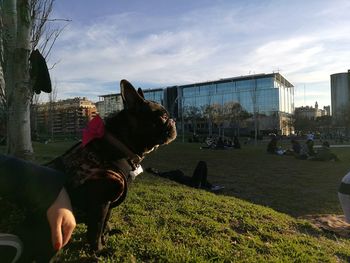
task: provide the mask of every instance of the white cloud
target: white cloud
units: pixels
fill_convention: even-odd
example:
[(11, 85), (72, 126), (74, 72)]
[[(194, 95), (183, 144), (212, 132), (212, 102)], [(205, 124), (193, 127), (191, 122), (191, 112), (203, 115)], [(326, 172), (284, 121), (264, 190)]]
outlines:
[[(51, 73), (57, 78), (61, 96), (81, 93), (81, 96), (95, 97), (112, 91), (117, 93), (120, 79), (125, 78), (140, 84), (145, 84), (147, 88), (209, 80), (253, 73), (268, 73), (279, 69), (286, 78), (293, 83), (324, 83), (317, 91), (326, 103), (331, 99), (326, 97), (329, 91), (323, 92), (329, 84), (329, 75), (338, 72), (343, 72), (349, 68), (350, 54), (350, 19), (344, 20), (350, 8), (347, 3), (338, 14), (335, 9), (328, 9), (334, 2), (321, 1), (319, 5), (314, 5), (311, 13), (310, 8), (315, 2), (308, 2), (308, 14), (303, 14), (296, 12), (291, 16), (283, 5), (271, 0), (270, 5), (260, 4), (230, 4), (205, 7), (172, 16), (149, 16), (143, 13), (135, 12), (123, 13), (97, 19), (86, 25), (72, 23), (59, 40), (54, 52), (52, 61), (62, 60)], [(289, 12), (300, 10), (303, 5), (294, 3)], [(111, 83), (115, 83), (113, 90)]]

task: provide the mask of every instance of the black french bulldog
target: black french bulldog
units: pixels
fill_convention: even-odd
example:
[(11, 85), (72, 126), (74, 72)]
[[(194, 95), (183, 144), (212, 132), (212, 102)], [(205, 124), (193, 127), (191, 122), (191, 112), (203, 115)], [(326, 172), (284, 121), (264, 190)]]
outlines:
[(87, 224), (87, 235), (89, 244), (94, 251), (99, 251), (103, 248), (104, 240), (104, 233), (112, 208), (120, 204), (126, 196), (128, 185), (137, 175), (141, 171), (140, 163), (146, 154), (151, 152), (159, 146), (172, 142), (176, 137), (176, 129), (174, 120), (170, 118), (169, 114), (162, 105), (145, 99), (141, 89), (136, 90), (127, 80), (122, 80), (120, 84), (122, 97), (124, 104), (123, 110), (105, 119), (103, 136), (99, 135), (91, 140), (85, 145), (79, 143), (70, 149), (66, 153), (47, 164), (50, 167), (64, 172), (69, 178), (65, 186), (70, 196), (74, 211), (82, 212), (83, 216), (81, 220)]

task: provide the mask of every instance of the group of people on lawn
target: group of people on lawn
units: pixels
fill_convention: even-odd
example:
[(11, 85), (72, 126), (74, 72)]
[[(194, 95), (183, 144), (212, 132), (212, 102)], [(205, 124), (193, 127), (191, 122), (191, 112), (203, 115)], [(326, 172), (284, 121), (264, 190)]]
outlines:
[(212, 136), (208, 136), (205, 141), (205, 145), (200, 148), (203, 149), (232, 149), (230, 148), (237, 149), (241, 149), (241, 145), (237, 136), (235, 136), (234, 135), (233, 140), (229, 139), (228, 138), (224, 139), (221, 137), (216, 138)]
[(267, 146), (267, 152), (271, 154), (284, 155), (289, 155), (293, 156), (298, 159), (304, 160), (323, 161), (339, 161), (338, 157), (333, 153), (331, 152), (329, 143), (326, 141), (323, 142), (321, 148), (315, 150), (314, 145), (314, 138), (312, 135), (308, 135), (305, 144), (301, 144), (295, 139), (291, 139), (291, 148), (286, 150), (282, 148), (282, 147), (278, 145), (278, 138), (274, 135), (271, 139)]
[[(298, 159), (306, 160), (323, 161), (339, 161), (338, 157), (333, 153), (331, 152), (329, 143), (326, 141), (323, 142), (321, 148), (314, 150), (314, 138), (312, 134), (307, 136), (306, 143), (302, 145), (296, 140), (292, 138), (291, 143), (292, 147), (287, 150), (283, 150), (278, 144), (278, 140), (277, 136), (273, 136), (267, 146), (267, 152), (271, 154), (284, 155), (290, 155), (294, 156)], [(342, 179), (340, 185), (338, 189), (338, 196), (345, 218), (346, 222), (350, 224), (350, 170)]]

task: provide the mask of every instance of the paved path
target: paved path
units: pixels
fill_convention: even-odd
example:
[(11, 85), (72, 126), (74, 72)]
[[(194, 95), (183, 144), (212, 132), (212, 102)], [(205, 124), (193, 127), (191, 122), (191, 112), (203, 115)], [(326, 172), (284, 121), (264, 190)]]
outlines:
[[(330, 145), (331, 148), (343, 148), (350, 147), (350, 145)], [(321, 145), (315, 145), (314, 148), (320, 148), (323, 146)]]
[(339, 148), (350, 147), (350, 145), (332, 145), (329, 147), (335, 148)]

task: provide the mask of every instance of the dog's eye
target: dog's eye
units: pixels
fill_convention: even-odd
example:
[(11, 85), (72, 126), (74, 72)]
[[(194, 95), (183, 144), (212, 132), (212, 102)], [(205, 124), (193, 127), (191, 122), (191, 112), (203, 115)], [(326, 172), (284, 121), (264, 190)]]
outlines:
[(160, 116), (160, 120), (161, 119), (164, 124), (169, 118), (167, 114), (168, 113), (164, 113)]

